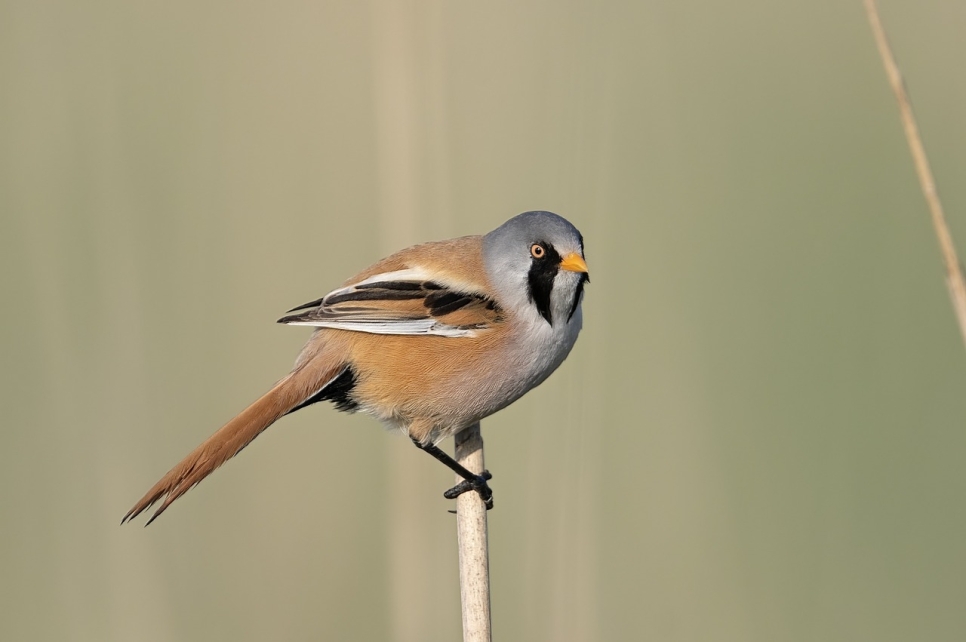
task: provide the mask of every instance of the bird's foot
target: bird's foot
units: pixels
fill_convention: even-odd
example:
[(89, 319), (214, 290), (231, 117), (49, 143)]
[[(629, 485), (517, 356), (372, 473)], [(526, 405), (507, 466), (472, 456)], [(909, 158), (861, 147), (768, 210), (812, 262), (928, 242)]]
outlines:
[(493, 493), (487, 483), (493, 477), (489, 471), (485, 470), (481, 474), (465, 479), (454, 487), (444, 492), (444, 497), (448, 499), (454, 499), (466, 492), (475, 491), (479, 494), (485, 505), (487, 510), (493, 509)]

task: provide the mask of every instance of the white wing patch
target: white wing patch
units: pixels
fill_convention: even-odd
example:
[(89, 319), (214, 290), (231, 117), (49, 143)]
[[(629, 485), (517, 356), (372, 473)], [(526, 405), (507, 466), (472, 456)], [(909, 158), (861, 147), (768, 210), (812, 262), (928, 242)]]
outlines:
[(418, 269), (406, 269), (390, 272), (380, 273), (358, 282), (329, 292), (323, 299), (326, 299), (355, 291), (361, 287), (378, 283), (405, 282), (419, 283), (433, 280), (427, 273)]
[(431, 319), (417, 319), (413, 320), (383, 321), (344, 320), (340, 321), (298, 321), (286, 323), (289, 325), (321, 327), (371, 333), (372, 334), (399, 335), (433, 335), (449, 337), (472, 337), (477, 335), (476, 330), (471, 328), (462, 328), (437, 322)]

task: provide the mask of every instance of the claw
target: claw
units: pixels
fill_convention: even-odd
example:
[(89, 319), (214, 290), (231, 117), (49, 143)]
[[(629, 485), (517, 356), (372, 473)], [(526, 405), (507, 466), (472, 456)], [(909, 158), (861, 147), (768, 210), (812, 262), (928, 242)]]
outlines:
[(493, 509), (493, 494), (487, 483), (493, 476), (485, 469), (481, 474), (464, 480), (448, 490), (444, 492), (444, 497), (448, 499), (454, 499), (463, 494), (470, 491), (476, 491), (484, 502), (487, 510)]

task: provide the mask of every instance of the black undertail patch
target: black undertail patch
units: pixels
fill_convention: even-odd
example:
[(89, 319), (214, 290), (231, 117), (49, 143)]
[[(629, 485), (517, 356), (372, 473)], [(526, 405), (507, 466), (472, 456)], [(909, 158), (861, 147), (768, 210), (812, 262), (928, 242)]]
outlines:
[(352, 391), (356, 384), (356, 376), (351, 366), (344, 369), (336, 378), (319, 391), (288, 412), (290, 414), (307, 406), (323, 401), (332, 401), (338, 411), (354, 412), (358, 408), (358, 404), (351, 396)]

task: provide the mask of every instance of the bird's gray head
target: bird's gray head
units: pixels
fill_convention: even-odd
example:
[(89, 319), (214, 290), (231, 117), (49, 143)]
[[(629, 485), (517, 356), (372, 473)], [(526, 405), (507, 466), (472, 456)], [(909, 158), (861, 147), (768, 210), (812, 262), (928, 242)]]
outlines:
[(584, 283), (590, 279), (584, 257), (582, 235), (569, 221), (554, 213), (543, 211), (533, 211), (518, 215), (485, 236), (483, 240), (483, 254), (488, 276), (504, 302), (518, 309), (529, 304), (552, 326), (565, 324), (571, 320), (580, 305)]

